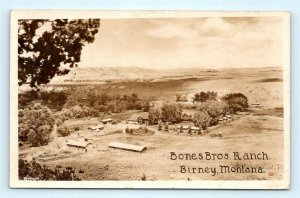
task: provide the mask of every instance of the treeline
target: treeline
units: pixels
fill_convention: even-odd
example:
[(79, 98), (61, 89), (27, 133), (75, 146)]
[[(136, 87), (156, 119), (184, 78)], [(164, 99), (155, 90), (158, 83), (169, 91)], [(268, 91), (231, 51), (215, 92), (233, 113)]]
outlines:
[[(50, 91), (38, 91), (33, 90), (19, 94), (18, 99), (19, 109), (24, 108), (29, 105), (33, 102), (38, 100), (41, 104), (46, 106), (53, 110), (58, 111), (62, 110), (63, 108), (70, 109), (74, 107), (77, 108), (78, 106), (84, 109), (84, 114), (82, 115), (77, 114), (77, 117), (94, 116), (98, 112), (105, 112), (120, 113), (127, 110), (141, 110), (146, 112), (149, 110), (151, 98), (140, 98), (136, 93), (120, 95), (109, 95), (105, 93), (96, 93), (85, 90), (77, 91), (73, 92), (69, 90), (70, 91), (58, 91), (54, 90)], [(94, 112), (91, 112), (93, 108)]]
[(18, 94), (18, 103), (19, 109), (22, 108), (24, 108), (29, 105), (34, 101), (39, 100), (40, 103), (52, 109), (59, 110), (61, 109), (66, 102), (68, 98), (68, 94), (66, 92), (53, 90), (51, 91), (43, 91), (32, 90), (28, 91), (21, 93)]
[[(113, 113), (120, 113), (127, 110), (141, 110), (146, 112), (149, 110), (150, 106), (150, 99), (148, 98), (141, 98), (135, 93), (130, 94), (132, 95), (123, 94), (125, 95), (109, 95), (105, 93), (101, 93), (97, 94), (92, 92), (93, 93), (88, 93), (86, 97), (84, 97), (77, 101), (79, 104), (93, 108), (100, 112), (105, 112), (109, 111)], [(71, 99), (70, 99), (65, 106), (70, 106), (70, 102), (71, 104), (75, 101)]]
[(182, 107), (179, 103), (175, 102), (164, 102), (161, 107), (151, 108), (149, 111), (149, 118), (150, 124), (156, 124), (160, 122), (160, 121), (165, 122), (178, 123), (182, 121), (188, 121), (192, 120), (196, 126), (202, 128), (200, 129), (205, 129), (210, 126), (216, 125), (219, 118), (228, 114), (232, 114), (238, 111), (245, 111), (248, 107), (248, 100), (246, 96), (241, 93), (233, 93), (227, 94), (219, 99), (217, 93), (218, 92), (199, 92), (201, 93), (196, 93), (193, 99), (195, 104), (194, 107), (197, 111), (192, 118), (187, 115), (182, 113)]
[(197, 102), (196, 108), (197, 112), (194, 115), (194, 119), (193, 119), (195, 126), (202, 128), (200, 129), (205, 129), (210, 126), (217, 125), (219, 118), (224, 116), (228, 114), (234, 114), (238, 111), (245, 111), (248, 107), (248, 100), (246, 96), (241, 93), (230, 93), (218, 98), (217, 92), (211, 92), (207, 91), (209, 92), (204, 92), (196, 93), (193, 99), (194, 102)]
[(73, 180), (78, 181), (81, 179), (76, 175), (75, 170), (71, 167), (66, 167), (65, 169), (57, 167), (53, 170), (49, 168), (45, 165), (42, 165), (33, 160), (29, 162), (28, 161), (23, 159), (19, 159), (18, 166), (18, 176), (20, 180), (28, 179), (47, 180), (69, 181)]

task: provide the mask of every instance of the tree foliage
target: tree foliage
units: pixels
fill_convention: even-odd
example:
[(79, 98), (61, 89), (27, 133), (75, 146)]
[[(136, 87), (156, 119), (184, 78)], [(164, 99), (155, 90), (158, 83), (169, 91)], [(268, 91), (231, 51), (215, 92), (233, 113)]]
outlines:
[(202, 102), (200, 103), (210, 100), (217, 100), (217, 92), (209, 91), (205, 92), (201, 91), (200, 93), (196, 93), (193, 98), (193, 102)]
[(34, 160), (28, 162), (28, 161), (23, 159), (19, 159), (18, 164), (18, 176), (20, 180), (24, 180), (26, 178), (32, 178), (40, 180), (57, 180), (64, 181), (75, 180), (79, 180), (81, 179), (77, 177), (75, 173), (75, 169), (71, 168), (73, 167), (68, 167), (62, 170), (61, 169), (56, 167), (54, 171), (46, 166), (47, 165), (42, 165), (38, 163)]
[(164, 102), (162, 107), (161, 110), (161, 116), (162, 120), (169, 121), (173, 121), (180, 122), (181, 120), (182, 110), (181, 105), (175, 102)]
[(52, 130), (55, 123), (55, 120), (50, 109), (46, 107), (41, 105), (40, 103), (37, 103), (26, 109), (20, 109), (18, 114), (19, 118), (19, 129), (18, 133), (19, 135), (19, 139), (24, 141), (28, 141), (34, 146), (40, 146), (48, 144), (50, 140), (50, 135)]
[(151, 108), (149, 111), (149, 120), (150, 124), (154, 124), (158, 123), (158, 122), (161, 118), (161, 109), (159, 108)]
[(248, 107), (248, 99), (244, 94), (240, 93), (230, 93), (232, 94), (228, 94), (222, 97), (222, 100), (226, 102), (228, 105), (230, 109), (233, 113), (236, 113), (238, 111), (245, 111)]
[(39, 85), (46, 84), (56, 75), (64, 75), (69, 73), (70, 69), (76, 66), (80, 59), (82, 48), (86, 43), (92, 43), (100, 25), (100, 19), (88, 19), (70, 20), (66, 19), (46, 20), (18, 20), (18, 84), (21, 85), (28, 82), (31, 87), (38, 87)]
[(210, 127), (211, 118), (207, 111), (203, 110), (205, 111), (199, 111), (194, 114), (194, 120), (195, 126), (199, 127), (203, 129), (206, 129), (209, 125)]
[(220, 116), (225, 114), (228, 108), (227, 103), (223, 101), (219, 101), (209, 100), (207, 101), (202, 103), (197, 106), (197, 110), (202, 112), (206, 111), (210, 117), (211, 118), (210, 123), (210, 125), (213, 125), (217, 123)]
[(70, 135), (70, 133), (73, 131), (69, 128), (71, 127), (69, 127), (64, 124), (60, 125), (57, 129), (57, 134), (62, 137), (64, 137)]

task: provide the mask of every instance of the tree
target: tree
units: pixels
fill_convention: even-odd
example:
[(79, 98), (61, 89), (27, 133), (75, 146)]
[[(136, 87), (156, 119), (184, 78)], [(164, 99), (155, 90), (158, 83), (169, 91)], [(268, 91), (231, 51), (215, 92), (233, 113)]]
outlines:
[(186, 95), (180, 94), (176, 94), (175, 98), (176, 96), (176, 102), (183, 101), (183, 102), (187, 102), (188, 100)]
[(143, 100), (142, 103), (142, 109), (144, 112), (148, 112), (150, 108), (150, 102), (147, 100)]
[(196, 93), (193, 98), (193, 102), (202, 102), (200, 103), (210, 100), (217, 100), (217, 92), (212, 92), (214, 91), (210, 92), (210, 91), (205, 92), (201, 91), (200, 93)]
[(138, 97), (136, 93), (132, 93), (131, 98), (132, 103), (135, 103), (138, 99)]
[(57, 132), (59, 136), (64, 137), (70, 135), (71, 131), (69, 127), (64, 124), (60, 125), (57, 129)]
[(154, 124), (158, 123), (158, 122), (161, 118), (161, 110), (158, 108), (151, 108), (149, 111), (149, 120), (150, 124)]
[(27, 83), (33, 88), (38, 88), (39, 85), (46, 84), (56, 75), (58, 76), (68, 74), (71, 68), (76, 67), (78, 62), (80, 61), (81, 51), (83, 46), (88, 43), (92, 43), (100, 25), (100, 19), (88, 19), (70, 20), (66, 19), (46, 20), (26, 20), (18, 20), (18, 84), (21, 85)]
[(162, 107), (161, 109), (162, 113), (161, 116), (163, 120), (168, 121), (173, 121), (180, 122), (181, 120), (182, 110), (181, 105), (175, 102), (164, 102)]
[(199, 111), (194, 114), (194, 120), (195, 126), (199, 127), (203, 129), (205, 129), (210, 125), (211, 119), (211, 118), (207, 111), (203, 110), (205, 111)]
[(211, 119), (210, 121), (210, 125), (212, 125), (217, 124), (218, 120), (219, 117), (223, 114), (225, 114), (228, 108), (227, 109), (227, 104), (223, 101), (216, 101), (211, 100), (204, 102), (200, 104), (197, 106), (197, 110), (202, 111), (206, 111), (209, 115)]
[(85, 114), (81, 106), (77, 105), (76, 105), (70, 109), (72, 113), (72, 115), (76, 118), (80, 118), (85, 116)]
[(248, 107), (248, 99), (244, 94), (240, 93), (232, 93), (230, 94), (226, 94), (226, 95), (222, 97), (222, 100), (226, 102), (228, 105), (231, 112), (236, 113), (238, 111), (245, 111)]
[(163, 127), (163, 123), (161, 121), (158, 125), (158, 130), (161, 131)]
[(41, 105), (40, 103), (37, 103), (32, 106), (23, 110), (19, 110), (19, 139), (23, 140), (24, 141), (28, 141), (34, 146), (40, 146), (48, 144), (50, 140), (50, 135), (55, 123), (55, 120), (49, 108), (46, 107)]

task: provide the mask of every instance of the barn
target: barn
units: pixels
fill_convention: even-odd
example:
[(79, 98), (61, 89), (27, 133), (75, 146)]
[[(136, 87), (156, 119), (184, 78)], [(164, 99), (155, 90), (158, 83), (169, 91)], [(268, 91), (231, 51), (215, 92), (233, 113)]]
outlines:
[(148, 112), (144, 112), (140, 113), (134, 114), (128, 119), (127, 119), (126, 123), (135, 124), (144, 124), (149, 125), (149, 119)]
[(69, 149), (69, 150), (73, 150), (77, 151), (86, 152), (91, 149), (92, 143), (88, 141), (80, 140), (72, 139), (68, 139), (70, 140), (66, 140), (66, 144)]
[(96, 125), (98, 126), (93, 126), (88, 128), (89, 131), (94, 132), (100, 132), (103, 128), (104, 130), (104, 126), (101, 124)]

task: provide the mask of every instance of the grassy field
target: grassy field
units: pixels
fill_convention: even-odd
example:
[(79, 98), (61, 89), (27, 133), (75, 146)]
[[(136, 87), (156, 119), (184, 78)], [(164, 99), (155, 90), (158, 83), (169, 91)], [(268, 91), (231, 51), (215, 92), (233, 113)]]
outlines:
[[(123, 122), (117, 125), (107, 125), (104, 130), (97, 134), (89, 132), (87, 128), (98, 123), (99, 119), (73, 119), (66, 122), (67, 126), (77, 126), (80, 130), (69, 137), (56, 137), (49, 145), (41, 147), (20, 147), (20, 156), (29, 159), (47, 154), (48, 160), (39, 161), (53, 167), (59, 164), (65, 167), (72, 166), (77, 170), (81, 169), (85, 172), (78, 175), (82, 180), (189, 180), (256, 179), (280, 179), (283, 175), (283, 92), (281, 71), (277, 69), (244, 70), (240, 70), (209, 72), (198, 74), (188, 75), (184, 77), (167, 77), (145, 82), (130, 81), (126, 82), (113, 82), (102, 84), (81, 84), (64, 85), (77, 94), (83, 89), (89, 89), (96, 92), (111, 94), (137, 93), (140, 97), (147, 96), (154, 96), (162, 100), (174, 97), (178, 93), (190, 95), (202, 91), (216, 91), (220, 95), (231, 92), (242, 92), (249, 98), (249, 103), (259, 103), (264, 107), (252, 111), (247, 115), (235, 116), (233, 121), (210, 128), (208, 134), (188, 136), (170, 132), (157, 131), (157, 126), (149, 126), (155, 133), (150, 135), (134, 135), (124, 134), (123, 130), (127, 127), (136, 128), (138, 125), (128, 125)], [(258, 174), (252, 173), (238, 174), (220, 173), (213, 175), (212, 171), (205, 173), (181, 173), (181, 166), (188, 168), (203, 168), (208, 167), (218, 169), (219, 165), (238, 166), (263, 167), (263, 173)], [(86, 153), (81, 153), (69, 151), (65, 144), (66, 140), (78, 136), (94, 139), (93, 149)], [(229, 155), (229, 159), (201, 160), (171, 160), (171, 152), (178, 154), (196, 154), (203, 153)], [(139, 153), (109, 148), (109, 142), (118, 142), (142, 145), (147, 147), (146, 151)], [(265, 153), (269, 156), (267, 160), (233, 160), (233, 152), (246, 153)], [(113, 119), (125, 120), (136, 112), (132, 111), (119, 114), (112, 114)], [(193, 113), (193, 110), (184, 109), (184, 112)], [(221, 138), (217, 134), (222, 134)]]

